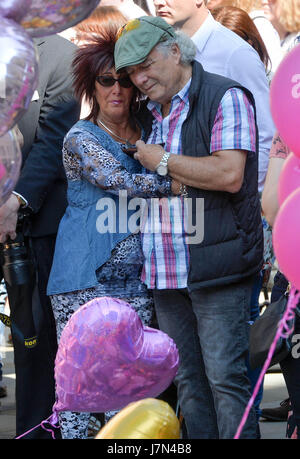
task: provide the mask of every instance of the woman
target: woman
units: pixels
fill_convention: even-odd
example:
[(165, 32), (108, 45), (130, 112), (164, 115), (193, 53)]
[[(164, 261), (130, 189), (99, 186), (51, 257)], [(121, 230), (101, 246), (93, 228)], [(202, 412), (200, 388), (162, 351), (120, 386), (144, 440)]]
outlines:
[(281, 47), (284, 54), (291, 50), (295, 46), (297, 37), (300, 35), (300, 5), (299, 0), (262, 0), (262, 4), (266, 15), (278, 33), (281, 41)]
[(81, 46), (84, 44), (92, 41), (94, 37), (98, 37), (102, 35), (106, 31), (108, 27), (119, 28), (125, 24), (128, 20), (126, 16), (115, 6), (111, 5), (103, 6), (101, 2), (101, 6), (97, 7), (88, 18), (74, 26), (74, 36), (72, 40), (76, 45)]
[(249, 13), (254, 9), (259, 8), (261, 5), (261, 0), (208, 0), (207, 3), (208, 8), (210, 9), (221, 6), (232, 6), (240, 8), (248, 12)]
[[(179, 194), (180, 185), (169, 177), (161, 178), (155, 174), (144, 174), (140, 164), (122, 150), (125, 145), (133, 144), (140, 138), (147, 138), (135, 115), (139, 107), (139, 94), (125, 73), (115, 73), (113, 57), (116, 28), (111, 25), (103, 36), (79, 49), (74, 60), (74, 86), (79, 98), (85, 97), (91, 108), (87, 118), (76, 123), (65, 138), (63, 149), (63, 157), (68, 183), (68, 206), (59, 228), (53, 264), (48, 285), (48, 295), (50, 295), (56, 321), (58, 338), (71, 315), (82, 305), (95, 297), (108, 296), (121, 298), (133, 306), (145, 324), (149, 324), (152, 316), (153, 301), (140, 277), (143, 261), (139, 234), (132, 234), (128, 220), (134, 216), (128, 206), (129, 202), (124, 193), (130, 198), (134, 196), (143, 198), (167, 196), (171, 194)], [(63, 438), (86, 438), (89, 413), (60, 413), (60, 422)], [(123, 194), (119, 198), (120, 190)]]

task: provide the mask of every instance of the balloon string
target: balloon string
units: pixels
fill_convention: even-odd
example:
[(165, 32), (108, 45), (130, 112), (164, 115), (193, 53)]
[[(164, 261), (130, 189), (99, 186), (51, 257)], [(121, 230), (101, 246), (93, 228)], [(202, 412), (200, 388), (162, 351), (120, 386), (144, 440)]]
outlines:
[(272, 360), (276, 347), (279, 338), (288, 338), (291, 334), (293, 332), (294, 326), (290, 327), (289, 326), (288, 322), (295, 317), (295, 311), (300, 298), (300, 292), (296, 293), (296, 289), (292, 287), (289, 296), (289, 298), (285, 312), (282, 319), (278, 322), (278, 329), (276, 333), (275, 337), (270, 347), (267, 358), (264, 364), (261, 372), (257, 381), (252, 395), (249, 401), (235, 435), (233, 439), (239, 439), (252, 407), (258, 392), (263, 380), (264, 376), (268, 369)]
[(27, 435), (38, 428), (41, 427), (46, 431), (51, 432), (52, 439), (56, 439), (55, 436), (55, 434), (53, 430), (46, 427), (46, 423), (50, 424), (52, 428), (57, 429), (61, 428), (60, 427), (56, 425), (58, 421), (58, 418), (56, 413), (54, 412), (50, 417), (43, 421), (39, 424), (27, 431), (21, 435), (15, 438), (16, 439), (20, 439)]

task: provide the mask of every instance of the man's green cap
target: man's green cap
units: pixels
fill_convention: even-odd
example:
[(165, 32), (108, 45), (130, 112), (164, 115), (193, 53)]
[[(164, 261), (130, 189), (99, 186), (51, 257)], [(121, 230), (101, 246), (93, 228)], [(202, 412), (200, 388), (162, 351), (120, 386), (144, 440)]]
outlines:
[(118, 34), (118, 38), (115, 47), (114, 55), (116, 71), (128, 66), (139, 64), (144, 61), (152, 50), (158, 43), (171, 37), (175, 37), (175, 31), (173, 27), (168, 24), (165, 20), (160, 17), (142, 16), (142, 17), (129, 21), (126, 25), (121, 28)]

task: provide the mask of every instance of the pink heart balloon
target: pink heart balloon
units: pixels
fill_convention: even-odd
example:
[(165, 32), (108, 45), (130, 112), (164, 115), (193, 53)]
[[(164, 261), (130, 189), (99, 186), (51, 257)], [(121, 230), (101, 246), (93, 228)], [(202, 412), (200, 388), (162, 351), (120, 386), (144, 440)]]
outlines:
[(156, 397), (168, 387), (177, 373), (179, 356), (175, 343), (170, 337), (161, 331), (144, 326), (134, 309), (128, 304), (122, 300), (106, 297), (91, 300), (76, 311), (67, 324), (62, 333), (56, 358), (55, 370), (57, 401), (53, 411), (101, 412), (120, 409), (132, 402), (149, 397)]
[(300, 243), (300, 211), (300, 188), (291, 193), (280, 208), (276, 218), (273, 230), (273, 246), (280, 270), (296, 289), (300, 290), (300, 272), (299, 265)]
[(300, 158), (296, 156), (291, 152), (288, 157), (285, 161), (282, 169), (280, 175), (278, 186), (278, 200), (280, 205), (282, 205), (286, 198), (295, 190), (300, 187)]
[(286, 56), (280, 64), (272, 80), (270, 91), (270, 99), (272, 116), (275, 124), (283, 140), (293, 152), (296, 155), (300, 157), (299, 118), (300, 120), (300, 71), (299, 67), (300, 57), (300, 44), (292, 49)]

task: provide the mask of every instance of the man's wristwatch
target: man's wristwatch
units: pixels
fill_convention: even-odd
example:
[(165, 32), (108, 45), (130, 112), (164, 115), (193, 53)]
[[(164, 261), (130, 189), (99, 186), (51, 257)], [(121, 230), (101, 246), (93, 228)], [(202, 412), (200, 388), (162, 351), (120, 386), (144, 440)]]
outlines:
[(168, 173), (168, 161), (170, 154), (169, 152), (165, 152), (160, 162), (156, 168), (156, 173), (161, 176), (166, 176)]

